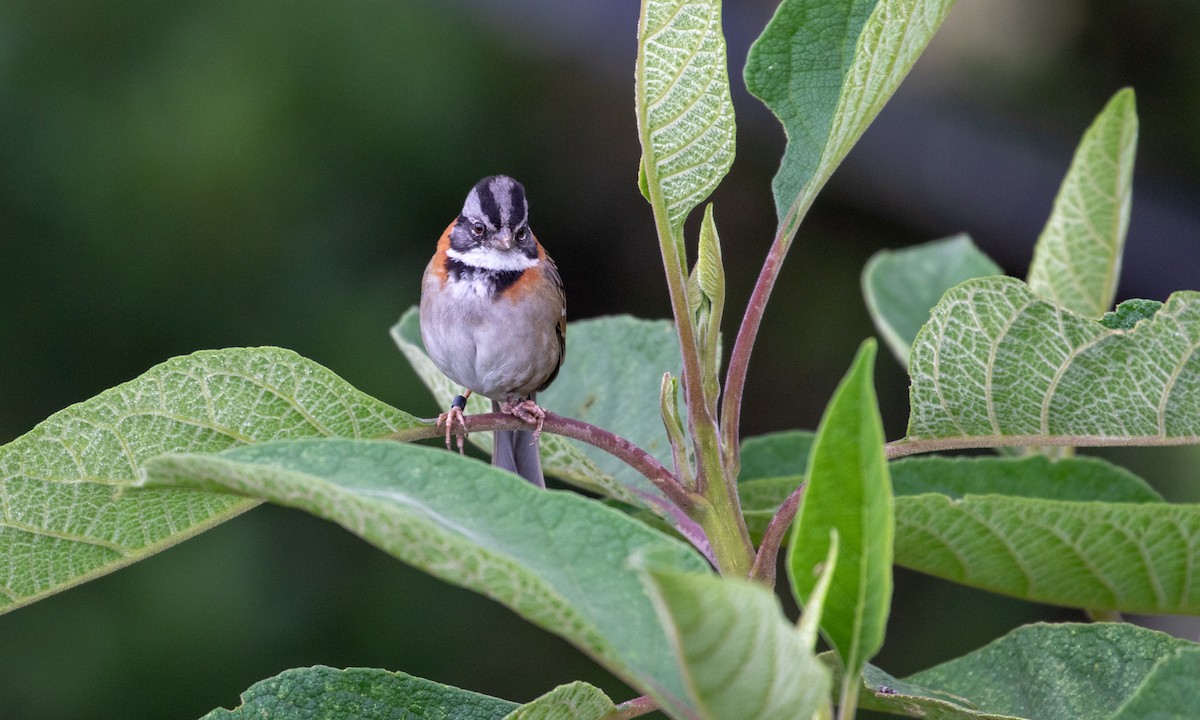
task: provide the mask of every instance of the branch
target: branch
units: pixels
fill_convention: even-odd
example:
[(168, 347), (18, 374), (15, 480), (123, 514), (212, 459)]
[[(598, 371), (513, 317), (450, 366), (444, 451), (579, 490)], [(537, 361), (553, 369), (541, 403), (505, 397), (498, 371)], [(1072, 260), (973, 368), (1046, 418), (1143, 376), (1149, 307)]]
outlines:
[(645, 715), (658, 709), (657, 703), (648, 696), (644, 695), (622, 703), (616, 706), (616, 711), (606, 716), (604, 720), (628, 720)]
[[(590, 444), (620, 459), (648, 479), (657, 487), (675, 504), (686, 511), (691, 510), (695, 505), (695, 500), (679, 482), (676, 477), (651, 454), (628, 440), (599, 427), (550, 412), (546, 412), (542, 431), (575, 439)], [(511, 415), (500, 413), (488, 413), (464, 416), (467, 432), (502, 430), (530, 430), (530, 425)], [(444, 437), (444, 430), (435, 426), (434, 421), (428, 420), (429, 424), (401, 430), (387, 437), (403, 442)]]
[(782, 265), (799, 226), (800, 220), (806, 213), (814, 192), (800, 198), (803, 202), (794, 203), (780, 223), (748, 302), (731, 354), (725, 381), (721, 412), (721, 435), (725, 450), (727, 467), (736, 468), (740, 465), (740, 412), (750, 358), (770, 295), (782, 269)]
[(764, 531), (761, 543), (750, 574), (750, 578), (761, 582), (770, 588), (774, 588), (776, 577), (776, 560), (784, 536), (798, 511), (800, 502), (807, 484), (802, 482), (785, 500), (780, 506)]

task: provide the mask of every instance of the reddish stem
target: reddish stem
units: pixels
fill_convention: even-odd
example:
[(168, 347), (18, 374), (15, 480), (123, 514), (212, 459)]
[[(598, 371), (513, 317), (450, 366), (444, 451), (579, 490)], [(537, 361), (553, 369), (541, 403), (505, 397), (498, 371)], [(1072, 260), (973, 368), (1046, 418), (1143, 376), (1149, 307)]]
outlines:
[(628, 720), (645, 715), (658, 709), (657, 703), (648, 696), (641, 696), (620, 704), (616, 707), (616, 711), (610, 715), (606, 716), (608, 720)]
[(776, 580), (776, 560), (785, 534), (797, 512), (807, 483), (801, 483), (785, 500), (780, 506), (764, 531), (762, 540), (750, 574), (751, 578), (773, 588)]

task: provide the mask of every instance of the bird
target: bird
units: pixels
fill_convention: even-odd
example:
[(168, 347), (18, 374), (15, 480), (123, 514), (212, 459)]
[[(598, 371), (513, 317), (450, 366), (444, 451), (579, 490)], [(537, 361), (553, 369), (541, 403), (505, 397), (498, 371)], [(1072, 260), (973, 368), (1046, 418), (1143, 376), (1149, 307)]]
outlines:
[(452, 434), (457, 434), (460, 453), (466, 432), (462, 409), (472, 392), (491, 399), (493, 412), (512, 414), (532, 427), (528, 430), (495, 430), (492, 464), (514, 472), (538, 487), (545, 487), (538, 444), (546, 413), (536, 402), (537, 393), (546, 389), (557, 376), (565, 356), (566, 319), (565, 292), (558, 268), (530, 230), (525, 186), (505, 174), (481, 178), (469, 192), (460, 213), (445, 230), (423, 275), (419, 315), (423, 343), (434, 365), (464, 391), (437, 420), (438, 427), (445, 427), (447, 448)]

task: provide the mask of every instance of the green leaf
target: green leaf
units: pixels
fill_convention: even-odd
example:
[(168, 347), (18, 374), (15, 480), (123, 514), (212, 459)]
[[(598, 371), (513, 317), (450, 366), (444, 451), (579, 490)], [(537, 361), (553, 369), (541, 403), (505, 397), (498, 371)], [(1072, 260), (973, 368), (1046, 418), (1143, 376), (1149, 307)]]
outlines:
[(1163, 502), (1163, 498), (1142, 479), (1122, 468), (1100, 458), (1076, 457), (1053, 460), (1041, 455), (1022, 457), (927, 457), (903, 459), (889, 464), (894, 493), (899, 504), (901, 497), (935, 493), (957, 500), (969, 495), (985, 495), (992, 494), (1017, 497), (1086, 502), (1133, 503)]
[(784, 431), (748, 438), (741, 444), (741, 463), (738, 482), (791, 475), (801, 476), (806, 472), (810, 450), (816, 435), (810, 431)]
[(918, 334), (911, 357), (910, 420), (906, 442), (970, 438), (992, 445), (1059, 442), (1075, 445), (1195, 443), (1200, 440), (1200, 328), (1200, 292), (1175, 292), (1159, 312), (1128, 330), (1115, 330), (1037, 297), (1024, 283), (1011, 278), (991, 277), (968, 281), (949, 291), (935, 309), (929, 322)]
[(145, 464), (146, 481), (149, 486), (186, 487), (261, 498), (334, 521), (405, 562), (446, 581), (487, 595), (534, 623), (569, 640), (636, 687), (652, 687), (664, 697), (681, 697), (685, 690), (652, 605), (626, 560), (635, 552), (655, 552), (662, 562), (683, 572), (706, 572), (709, 565), (687, 546), (619, 512), (570, 492), (540, 490), (514, 475), (444, 449), (382, 441), (308, 440), (237, 448), (219, 455), (165, 455)]
[(863, 270), (862, 285), (868, 309), (882, 338), (902, 365), (907, 366), (911, 346), (920, 328), (929, 318), (930, 311), (947, 290), (971, 278), (1003, 274), (1001, 269), (977, 248), (966, 234), (961, 235), (899, 250), (883, 250), (872, 256)]
[(1142, 299), (1130, 299), (1120, 303), (1114, 311), (1106, 312), (1099, 320), (1105, 328), (1126, 330), (1131, 329), (1140, 321), (1151, 317), (1162, 307), (1163, 303), (1159, 301)]
[(1138, 132), (1138, 124), (1133, 89), (1125, 88), (1115, 95), (1084, 134), (1056, 198), (1050, 217), (1037, 243), (1028, 277), (1030, 288), (1041, 297), (1088, 317), (1098, 318), (1112, 307), (1120, 271), (1123, 248), (1130, 215), (1133, 171)]
[(896, 563), (959, 583), (1029, 600), (1097, 610), (1116, 610), (1124, 612), (1200, 614), (1200, 505), (1180, 505), (1157, 502), (1120, 503), (1067, 501), (971, 494), (957, 500), (937, 493), (897, 498)]
[(601, 720), (617, 709), (604, 692), (588, 683), (577, 681), (559, 687), (527, 704), (521, 706), (504, 717), (505, 720)]
[(782, 123), (787, 137), (786, 151), (772, 185), (780, 225), (796, 199), (804, 194), (816, 195), (815, 190), (806, 191), (806, 184), (822, 184), (823, 178), (814, 180), (828, 141), (848, 70), (853, 62), (859, 35), (878, 0), (856, 0), (834, 3), (818, 0), (783, 0), (763, 32), (751, 47), (744, 71), (744, 79), (748, 90), (768, 107)]
[[(1190, 692), (1159, 715), (1122, 715), (1118, 708), (1149, 689), (1167, 688), (1180, 680), (1178, 671), (1194, 665), (1198, 645), (1129, 624), (1094, 623), (1090, 624), (1031, 625), (1019, 628), (1004, 637), (965, 656), (908, 677), (908, 681), (967, 698), (983, 711), (1029, 718), (1063, 720), (1100, 720), (1122, 718), (1193, 718), (1196, 710), (1195, 675), (1190, 676)], [(1165, 659), (1172, 667), (1162, 668)]]
[[(650, 591), (682, 667), (690, 693), (688, 707), (673, 717), (697, 720), (786, 720), (811, 717), (828, 696), (828, 674), (811, 650), (815, 635), (807, 637), (788, 622), (775, 595), (764, 587), (746, 580), (675, 571), (644, 561), (643, 579)], [(808, 611), (820, 617), (819, 597)]]
[(713, 214), (713, 207), (711, 203), (705, 208), (699, 238), (696, 264), (693, 271), (696, 286), (702, 297), (691, 305), (696, 318), (697, 341), (702, 365), (704, 395), (711, 417), (717, 417), (717, 405), (720, 392), (719, 378), (722, 359), (720, 336), (720, 329), (725, 299), (725, 277), (721, 254), (721, 248)]
[(5, 612), (137, 561), (249, 509), (254, 502), (197, 492), (163, 491), (122, 495), (120, 489), (135, 480), (145, 459), (167, 452), (215, 452), (235, 445), (287, 438), (332, 436), (377, 437), (420, 422), (356, 390), (332, 372), (292, 352), (274, 347), (199, 352), (165, 361), (139, 377), (53, 415), (26, 434), (0, 448), (0, 612)]
[(763, 101), (782, 122), (788, 141), (783, 161), (773, 182), (779, 225), (788, 238), (822, 186), (899, 85), (940, 24), (954, 0), (850, 0), (833, 4), (822, 0), (785, 0), (751, 50), (744, 73), (748, 91)]
[(729, 170), (735, 154), (735, 125), (726, 64), (726, 47), (721, 25), (721, 3), (717, 0), (643, 0), (639, 24), (639, 47), (636, 76), (636, 101), (640, 139), (643, 152), (642, 179), (651, 199), (659, 189), (671, 228), (679, 228), (691, 210), (708, 197)]
[(812, 447), (808, 471), (808, 485), (794, 525), (786, 564), (797, 601), (805, 604), (817, 581), (812, 570), (824, 561), (830, 542), (830, 530), (836, 530), (841, 542), (831, 588), (822, 617), (822, 632), (854, 674), (882, 645), (891, 596), (891, 572), (893, 531), (892, 494), (883, 448), (883, 431), (871, 378), (876, 344), (871, 339), (863, 343), (852, 365), (826, 409)]
[(1167, 720), (1171, 719), (1186, 720), (1195, 717), (1196, 695), (1196, 681), (1200, 676), (1200, 647), (1182, 647), (1159, 660), (1133, 696), (1112, 716), (1111, 720)]
[[(861, 708), (933, 720), (1024, 720), (1010, 715), (999, 715), (981, 711), (966, 699), (896, 678), (871, 664), (866, 664), (860, 676), (859, 695)], [(835, 685), (843, 682), (844, 672), (835, 654), (831, 652), (818, 656), (832, 671)]]
[(264, 717), (273, 720), (433, 720), (502, 720), (517, 704), (397, 672), (366, 668), (337, 669), (324, 666), (289, 669), (274, 677), (256, 683), (241, 695), (242, 704), (233, 710), (217, 709), (204, 716), (203, 720), (257, 720)]

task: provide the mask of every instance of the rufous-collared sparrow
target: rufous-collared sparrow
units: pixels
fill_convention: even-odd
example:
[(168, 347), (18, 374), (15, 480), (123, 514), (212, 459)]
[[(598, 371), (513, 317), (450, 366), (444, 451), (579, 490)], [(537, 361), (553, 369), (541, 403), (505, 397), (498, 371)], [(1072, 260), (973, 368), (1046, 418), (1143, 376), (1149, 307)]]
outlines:
[(557, 268), (528, 226), (528, 205), (523, 186), (508, 176), (498, 175), (481, 179), (468, 194), (460, 215), (447, 227), (423, 276), (420, 315), (422, 338), (429, 356), (441, 372), (465, 390), (437, 421), (446, 427), (448, 447), (456, 421), (464, 434), (462, 411), (467, 396), (474, 392), (492, 399), (493, 411), (509, 413), (534, 426), (531, 430), (494, 432), (493, 464), (515, 472), (536, 485), (544, 486), (537, 443), (545, 413), (536, 403), (536, 395), (555, 379), (565, 354), (565, 294)]

